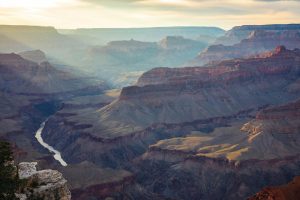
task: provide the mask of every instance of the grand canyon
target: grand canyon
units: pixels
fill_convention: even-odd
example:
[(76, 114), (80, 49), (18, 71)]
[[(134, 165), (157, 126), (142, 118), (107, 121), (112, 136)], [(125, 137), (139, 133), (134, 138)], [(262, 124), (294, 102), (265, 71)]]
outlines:
[[(0, 53), (0, 199), (7, 200), (74, 200), (260, 200), (300, 200), (300, 21), (295, 20), (288, 23), (240, 23), (225, 29), (222, 25), (152, 26), (94, 28), (99, 25), (74, 28), (44, 24), (18, 23), (23, 25), (13, 25), (1, 20), (3, 16), (17, 5), (0, 2)], [(192, 6), (197, 7), (199, 2), (180, 0), (158, 1), (152, 5), (152, 1), (104, 1), (73, 4), (78, 9), (93, 5), (126, 10), (128, 5), (135, 6), (139, 9), (154, 9), (159, 5), (183, 13)], [(34, 10), (58, 9), (65, 4), (35, 4), (20, 4), (21, 9)], [(291, 10), (290, 4), (300, 5), (297, 1), (251, 1), (261, 5), (282, 4)]]

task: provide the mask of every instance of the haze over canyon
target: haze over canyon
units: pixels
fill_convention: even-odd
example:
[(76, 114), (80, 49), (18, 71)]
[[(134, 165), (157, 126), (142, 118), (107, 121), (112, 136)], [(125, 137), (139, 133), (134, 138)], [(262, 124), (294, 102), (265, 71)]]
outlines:
[[(221, 6), (215, 1), (176, 0), (164, 1), (147, 0), (133, 1), (85, 1), (81, 0), (55, 1), (29, 1), (18, 4), (19, 0), (8, 2), (0, 1), (0, 43), (0, 199), (7, 200), (71, 200), (244, 200), (300, 200), (300, 31), (298, 1), (266, 1), (247, 0), (243, 3), (226, 0)], [(273, 13), (273, 18), (260, 26), (250, 19), (261, 18), (264, 12), (266, 17)], [(81, 28), (73, 28), (74, 24), (68, 21), (72, 8), (79, 13), (71, 21), (77, 21)], [(131, 24), (138, 24), (140, 19), (146, 27), (128, 28)], [(195, 20), (206, 16), (211, 20), (209, 24)], [(103, 18), (111, 22), (110, 28), (92, 28), (97, 27), (106, 27)], [(142, 11), (146, 12), (142, 19), (130, 15), (141, 16)], [(223, 29), (234, 23), (238, 25), (228, 29)], [(123, 17), (115, 17), (118, 10)], [(56, 19), (53, 15), (61, 16), (61, 21)], [(255, 15), (250, 8), (257, 10)]]

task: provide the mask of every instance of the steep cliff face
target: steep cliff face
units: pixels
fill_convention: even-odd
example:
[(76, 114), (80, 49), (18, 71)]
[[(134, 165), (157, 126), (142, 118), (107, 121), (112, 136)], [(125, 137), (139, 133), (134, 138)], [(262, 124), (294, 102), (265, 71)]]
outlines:
[(17, 195), (23, 200), (30, 199), (58, 200), (71, 200), (71, 195), (69, 188), (68, 190), (67, 181), (63, 177), (61, 173), (55, 170), (45, 170), (37, 171), (36, 168), (37, 163), (19, 163), (19, 178), (25, 181), (26, 185), (22, 189), (23, 193)]
[(273, 32), (260, 30), (256, 30), (250, 33), (248, 38), (242, 40), (238, 43), (231, 46), (225, 46), (221, 44), (209, 46), (205, 51), (201, 52), (197, 58), (188, 64), (191, 66), (200, 66), (212, 62), (218, 62), (222, 60), (238, 58), (243, 58), (256, 55), (266, 51), (269, 51), (279, 45), (283, 45), (289, 49), (300, 48), (300, 30), (290, 30), (277, 32)]

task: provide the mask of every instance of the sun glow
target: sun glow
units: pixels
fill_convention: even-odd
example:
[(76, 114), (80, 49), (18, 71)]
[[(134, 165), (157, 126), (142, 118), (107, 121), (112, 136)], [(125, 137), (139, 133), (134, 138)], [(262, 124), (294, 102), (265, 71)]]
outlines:
[(46, 8), (55, 7), (60, 5), (66, 3), (72, 2), (72, 0), (0, 0), (0, 8), (22, 8), (27, 9), (42, 8)]

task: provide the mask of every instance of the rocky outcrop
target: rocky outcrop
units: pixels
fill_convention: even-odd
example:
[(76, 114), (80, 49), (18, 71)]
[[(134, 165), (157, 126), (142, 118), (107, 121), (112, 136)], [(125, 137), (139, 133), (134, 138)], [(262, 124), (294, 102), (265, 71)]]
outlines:
[(300, 177), (298, 176), (299, 177), (295, 177), (293, 181), (292, 181), (286, 185), (279, 186), (275, 187), (269, 187), (265, 188), (261, 191), (256, 194), (252, 197), (248, 198), (248, 200), (298, 200), (300, 195)]
[(213, 62), (217, 62), (228, 59), (240, 58), (244, 58), (256, 55), (273, 49), (279, 45), (283, 45), (289, 49), (300, 48), (300, 30), (289, 30), (277, 32), (268, 31), (260, 30), (256, 30), (250, 33), (248, 38), (242, 40), (238, 43), (231, 46), (226, 46), (222, 44), (214, 45), (208, 47), (205, 51), (201, 52), (197, 58), (188, 64), (191, 66), (200, 66), (209, 63)]
[(23, 193), (17, 195), (23, 198), (21, 200), (32, 199), (57, 200), (71, 200), (71, 194), (69, 190), (67, 185), (67, 181), (65, 180), (60, 172), (53, 170), (45, 170), (37, 171), (36, 168), (37, 163), (20, 163), (18, 168), (19, 172), (19, 178), (26, 181), (26, 185), (22, 189)]

